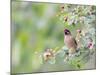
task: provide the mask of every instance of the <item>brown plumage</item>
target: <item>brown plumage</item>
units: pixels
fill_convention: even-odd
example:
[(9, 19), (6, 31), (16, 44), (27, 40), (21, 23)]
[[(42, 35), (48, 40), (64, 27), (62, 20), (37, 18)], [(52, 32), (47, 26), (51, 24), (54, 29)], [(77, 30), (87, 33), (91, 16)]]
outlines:
[(64, 32), (64, 42), (66, 46), (67, 46), (69, 50), (69, 54), (74, 54), (76, 52), (77, 46), (77, 42), (76, 41), (71, 34), (71, 32), (67, 29), (65, 29)]

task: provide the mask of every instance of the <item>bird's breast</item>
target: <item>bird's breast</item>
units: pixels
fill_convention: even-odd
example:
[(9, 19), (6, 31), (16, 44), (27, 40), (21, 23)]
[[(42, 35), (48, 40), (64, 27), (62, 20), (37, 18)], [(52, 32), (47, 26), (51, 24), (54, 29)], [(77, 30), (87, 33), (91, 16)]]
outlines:
[(70, 48), (76, 48), (76, 46), (75, 42), (71, 36), (65, 36), (64, 38), (64, 42), (67, 47)]

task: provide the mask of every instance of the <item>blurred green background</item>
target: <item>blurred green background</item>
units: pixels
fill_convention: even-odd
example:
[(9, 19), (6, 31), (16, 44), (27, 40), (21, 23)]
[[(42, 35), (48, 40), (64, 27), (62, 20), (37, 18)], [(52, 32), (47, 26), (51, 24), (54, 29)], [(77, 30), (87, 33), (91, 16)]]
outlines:
[[(67, 64), (63, 62), (63, 58), (60, 56), (63, 56), (63, 52), (59, 55), (57, 57), (56, 62), (55, 64), (53, 64), (43, 63), (43, 57), (41, 56), (46, 49), (50, 48), (54, 49), (57, 48), (61, 47), (60, 48), (64, 46), (64, 41), (63, 43), (64, 36), (63, 31), (66, 27), (66, 26), (64, 26), (68, 24), (62, 21), (65, 19), (63, 19), (66, 15), (65, 13), (63, 14), (60, 13), (60, 18), (58, 17), (59, 15), (60, 7), (62, 4), (44, 3), (26, 2), (22, 2), (12, 1), (12, 8), (11, 12), (12, 18), (11, 32), (12, 42), (12, 69), (12, 73), (24, 73), (41, 72), (61, 71), (70, 70), (76, 70), (76, 68), (71, 65), (65, 65)], [(87, 6), (69, 5), (68, 4), (68, 7), (66, 3), (66, 8), (70, 8), (69, 9), (67, 12), (71, 15), (68, 16), (73, 20), (78, 15), (74, 15), (73, 16), (73, 12), (77, 13), (77, 11), (79, 12), (79, 16), (78, 19), (80, 18), (80, 13), (82, 14), (81, 16), (84, 17), (84, 13), (86, 18), (85, 21), (86, 23), (79, 23), (78, 20), (76, 25), (75, 27), (73, 24), (73, 22), (71, 25), (67, 26), (71, 31), (74, 36), (76, 35), (76, 29), (80, 28), (86, 29), (84, 30), (89, 31), (89, 25), (95, 30), (95, 14), (91, 17), (91, 14), (90, 17), (87, 16), (88, 12), (94, 12), (94, 7), (93, 7), (92, 11), (90, 6)], [(92, 30), (93, 31), (89, 33), (91, 33), (94, 32), (93, 37), (95, 41), (95, 35), (94, 37), (95, 31)], [(88, 24), (87, 25), (87, 21), (88, 21), (92, 23), (93, 24)], [(76, 12), (71, 10), (74, 8), (76, 11)], [(84, 8), (80, 11), (79, 11), (81, 6), (81, 8)], [(72, 22), (71, 20), (70, 19), (69, 23)], [(57, 61), (61, 61), (59, 62), (58, 63)], [(90, 21), (92, 20), (93, 18), (93, 21)], [(72, 13), (70, 13), (71, 11)], [(90, 11), (87, 11), (88, 10)], [(89, 19), (90, 18), (92, 19)]]
[(41, 64), (41, 59), (39, 59), (39, 55), (33, 53), (37, 52), (40, 53), (44, 51), (47, 48), (54, 48), (58, 46), (59, 47), (64, 45), (63, 40), (63, 34), (64, 26), (62, 25), (61, 24), (57, 18), (58, 17), (55, 17), (58, 10), (58, 6), (59, 4), (40, 3), (23, 2), (12, 2), (12, 72), (33, 72), (39, 68), (40, 68)]

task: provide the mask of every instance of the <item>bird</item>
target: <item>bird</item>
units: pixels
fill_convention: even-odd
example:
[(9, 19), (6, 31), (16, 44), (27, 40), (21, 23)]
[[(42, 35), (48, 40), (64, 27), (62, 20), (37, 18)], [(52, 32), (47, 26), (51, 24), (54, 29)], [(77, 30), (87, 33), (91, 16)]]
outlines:
[(70, 31), (71, 30), (65, 29), (64, 30), (64, 39), (65, 47), (66, 45), (68, 49), (68, 53), (71, 55), (74, 55), (72, 54), (76, 53), (77, 49), (77, 43), (75, 39), (72, 35)]

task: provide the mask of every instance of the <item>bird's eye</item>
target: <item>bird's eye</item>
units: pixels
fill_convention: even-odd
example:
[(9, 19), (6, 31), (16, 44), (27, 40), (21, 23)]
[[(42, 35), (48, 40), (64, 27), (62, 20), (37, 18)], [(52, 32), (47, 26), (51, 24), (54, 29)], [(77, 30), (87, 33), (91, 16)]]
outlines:
[(65, 32), (66, 36), (68, 33), (69, 32)]
[(70, 32), (66, 31), (65, 34), (66, 35), (70, 34)]
[(67, 34), (67, 32), (64, 33)]

